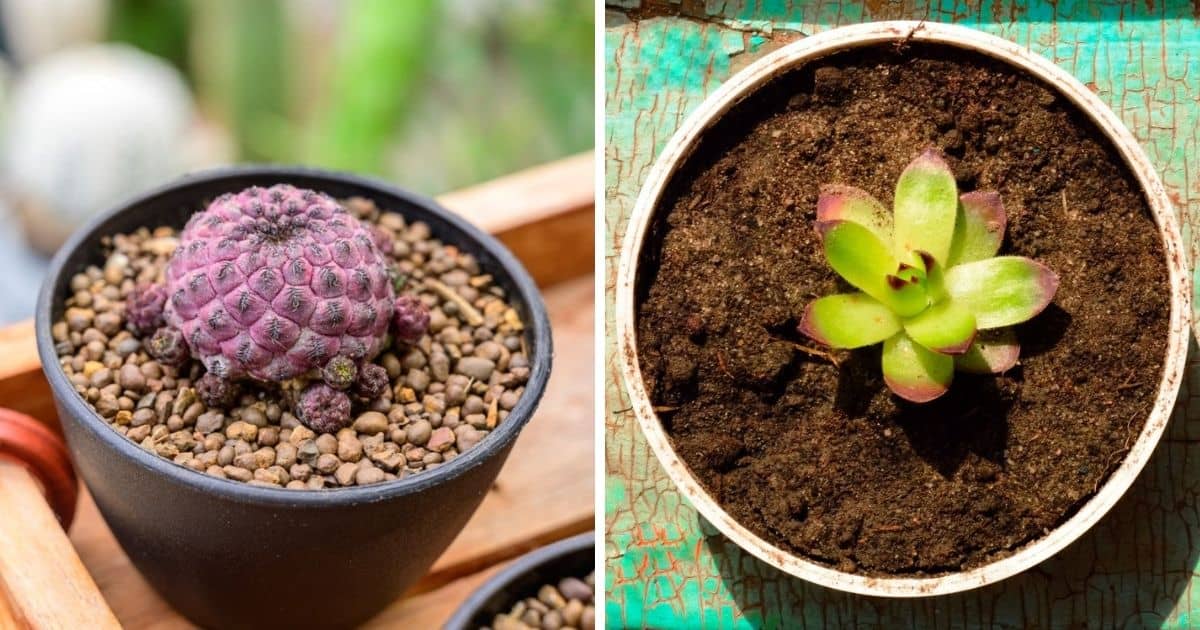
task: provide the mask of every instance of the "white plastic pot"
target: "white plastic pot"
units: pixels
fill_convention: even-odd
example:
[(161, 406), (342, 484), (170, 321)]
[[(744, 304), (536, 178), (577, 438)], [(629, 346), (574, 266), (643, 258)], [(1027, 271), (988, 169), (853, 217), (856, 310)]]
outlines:
[[(649, 174), (631, 216), (623, 242), (617, 278), (615, 323), (622, 374), (637, 420), (647, 440), (673, 482), (703, 516), (733, 542), (760, 559), (785, 572), (826, 587), (859, 594), (892, 597), (914, 597), (953, 593), (994, 583), (1029, 568), (1057, 553), (1093, 526), (1121, 498), (1151, 456), (1171, 414), (1184, 372), (1188, 344), (1191, 288), (1178, 222), (1161, 182), (1142, 149), (1114, 113), (1080, 82), (1051, 62), (1017, 44), (969, 28), (948, 24), (893, 21), (847, 26), (800, 40), (765, 56), (728, 80), (685, 121), (663, 150)], [(970, 570), (934, 577), (870, 577), (838, 571), (784, 551), (757, 536), (725, 512), (707, 492), (675, 452), (647, 394), (640, 371), (636, 340), (635, 283), (647, 231), (666, 186), (709, 128), (741, 100), (777, 76), (827, 55), (853, 48), (894, 42), (907, 39), (950, 46), (978, 52), (1006, 63), (1045, 82), (1085, 113), (1118, 151), (1138, 181), (1156, 221), (1164, 247), (1171, 301), (1166, 357), (1152, 412), (1124, 460), (1098, 491), (1073, 516), (1049, 534), (1030, 543), (1006, 558)]]

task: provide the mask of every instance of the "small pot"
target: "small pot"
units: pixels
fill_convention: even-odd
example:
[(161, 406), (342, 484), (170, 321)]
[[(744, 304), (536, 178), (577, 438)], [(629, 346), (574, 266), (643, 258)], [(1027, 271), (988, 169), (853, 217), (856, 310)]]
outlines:
[[(615, 323), (622, 376), (642, 432), (673, 482), (700, 513), (729, 539), (761, 560), (785, 572), (826, 587), (859, 594), (892, 597), (912, 597), (954, 593), (994, 583), (1029, 568), (1057, 553), (1093, 526), (1121, 498), (1151, 456), (1171, 414), (1183, 376), (1188, 344), (1191, 290), (1178, 223), (1160, 179), (1138, 143), (1113, 112), (1082, 83), (1051, 62), (1010, 41), (961, 26), (931, 22), (891, 21), (847, 26), (802, 39), (765, 56), (729, 79), (691, 114), (663, 149), (647, 178), (631, 216), (621, 250), (616, 289)], [(727, 514), (707, 492), (675, 452), (645, 390), (639, 366), (636, 336), (635, 293), (639, 261), (658, 202), (676, 170), (681, 167), (709, 128), (742, 99), (779, 75), (834, 53), (865, 46), (896, 43), (910, 40), (937, 44), (983, 53), (1041, 80), (1084, 112), (1118, 151), (1137, 180), (1158, 225), (1168, 270), (1171, 305), (1166, 357), (1153, 408), (1138, 437), (1119, 466), (1093, 496), (1059, 527), (1005, 558), (970, 570), (929, 578), (871, 577), (839, 571), (789, 553), (759, 537)]]
[(581, 577), (595, 570), (595, 535), (593, 531), (571, 537), (537, 549), (519, 558), (502, 571), (491, 577), (477, 590), (469, 596), (444, 626), (444, 630), (473, 630), (483, 626), (490, 627), (496, 615), (508, 612), (517, 600), (536, 594), (538, 588), (545, 584), (556, 583), (565, 577)]
[[(107, 212), (76, 233), (55, 256), (37, 302), (36, 331), (39, 353), (75, 462), (104, 519), (136, 567), (165, 599), (197, 625), (215, 628), (262, 627), (345, 627), (367, 620), (416, 582), (462, 529), (492, 485), (517, 436), (538, 406), (550, 373), (552, 351), (549, 323), (540, 292), (521, 264), (497, 240), (430, 200), (363, 177), (300, 168), (251, 167), (213, 170), (181, 179)], [(188, 217), (221, 193), (284, 182), (339, 197), (363, 196), (410, 219), (428, 222), (435, 236), (474, 255), (507, 292), (523, 320), (532, 369), (524, 394), (505, 421), (473, 449), (437, 469), (398, 480), (368, 486), (308, 491), (256, 487), (199, 473), (152, 454), (115, 432), (76, 392), (59, 365), (50, 329), (61, 318), (71, 276), (91, 264), (103, 264), (100, 240), (103, 236), (166, 224), (181, 229)]]

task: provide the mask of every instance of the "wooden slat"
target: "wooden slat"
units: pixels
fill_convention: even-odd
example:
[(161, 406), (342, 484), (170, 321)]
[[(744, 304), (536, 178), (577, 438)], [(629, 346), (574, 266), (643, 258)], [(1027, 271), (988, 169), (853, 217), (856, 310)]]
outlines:
[(366, 624), (363, 630), (379, 630), (401, 628), (437, 628), (442, 626), (468, 596), (491, 577), (509, 565), (508, 561), (460, 578), (429, 592), (418, 594), (398, 600)]
[(41, 486), (23, 465), (0, 457), (0, 514), (4, 515), (0, 533), (0, 609), (0, 626), (43, 628), (94, 628), (98, 630), (119, 630), (117, 620), (100, 595), (92, 579), (74, 552), (54, 513), (43, 498)]
[(540, 285), (545, 286), (591, 272), (594, 262), (594, 239), (578, 239), (579, 234), (592, 235), (594, 226), (594, 153), (588, 152), (439, 197), (438, 201), (496, 235), (516, 254)]
[(57, 432), (61, 431), (52, 397), (38, 358), (32, 319), (0, 328), (0, 373), (0, 405), (28, 415), (48, 425)]

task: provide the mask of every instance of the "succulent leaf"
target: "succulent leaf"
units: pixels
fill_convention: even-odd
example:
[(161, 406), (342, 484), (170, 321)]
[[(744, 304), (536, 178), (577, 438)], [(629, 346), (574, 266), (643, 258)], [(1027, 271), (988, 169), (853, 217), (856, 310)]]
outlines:
[(902, 269), (896, 274), (885, 276), (891, 292), (886, 303), (898, 317), (911, 317), (926, 309), (930, 303), (926, 290), (924, 272), (910, 267)]
[(892, 242), (892, 216), (884, 206), (867, 192), (855, 187), (842, 185), (826, 185), (821, 188), (817, 206), (817, 222), (836, 221), (851, 221), (869, 229), (885, 244)]
[(947, 267), (994, 257), (1000, 249), (1006, 229), (1006, 215), (999, 193), (992, 191), (983, 192), (977, 191), (960, 195), (954, 234), (949, 256), (946, 262)]
[(975, 315), (977, 327), (982, 330), (997, 328), (1024, 322), (1038, 314), (1050, 303), (1058, 287), (1059, 279), (1055, 273), (1040, 263), (1024, 257), (1004, 256), (963, 264), (949, 269), (945, 275), (946, 288), (952, 298), (967, 307)]
[(850, 284), (891, 307), (894, 290), (888, 284), (886, 277), (897, 270), (898, 264), (885, 243), (866, 227), (850, 221), (817, 222), (817, 230), (821, 234), (826, 257), (831, 267)]
[(976, 335), (976, 324), (975, 317), (966, 307), (953, 300), (946, 300), (933, 305), (914, 317), (904, 320), (903, 325), (908, 336), (923, 346), (938, 353), (954, 355), (965, 353), (971, 345)]
[(927, 252), (918, 250), (911, 254), (920, 264), (925, 271), (924, 283), (929, 302), (936, 303), (944, 300), (949, 296), (945, 289), (944, 268)]
[(963, 372), (978, 374), (997, 374), (1005, 372), (1015, 366), (1019, 358), (1020, 348), (1015, 332), (1010, 328), (981, 331), (965, 353), (954, 357), (956, 369)]
[(885, 381), (889, 388), (900, 397), (913, 402), (922, 403), (936, 399), (945, 393), (953, 379), (954, 367), (954, 359), (947, 355), (931, 351), (913, 340), (906, 333), (900, 332), (884, 341), (882, 356), (882, 369)]
[(905, 253), (919, 250), (927, 252), (937, 260), (943, 262), (947, 261), (954, 233), (954, 226), (958, 205), (958, 199), (955, 179), (947, 164), (935, 150), (930, 148), (911, 162), (901, 175), (896, 188), (894, 203), (894, 250), (897, 258), (905, 259)]
[(816, 300), (809, 304), (799, 325), (800, 332), (821, 343), (832, 347), (849, 349), (872, 345), (887, 339), (901, 330), (901, 323), (888, 307), (864, 293), (829, 295)]

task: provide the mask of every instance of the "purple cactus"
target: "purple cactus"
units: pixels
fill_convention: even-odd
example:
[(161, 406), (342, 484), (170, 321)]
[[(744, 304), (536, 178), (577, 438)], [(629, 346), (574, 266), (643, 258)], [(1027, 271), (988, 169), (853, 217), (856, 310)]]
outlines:
[(314, 383), (305, 388), (301, 394), (295, 408), (297, 416), (306, 426), (319, 433), (333, 433), (349, 424), (351, 405), (350, 400), (346, 393), (333, 388), (324, 383)]
[(430, 312), (417, 296), (409, 295), (402, 295), (396, 299), (394, 304), (393, 327), (396, 339), (404, 343), (411, 344), (417, 343), (427, 330), (430, 322)]
[(147, 352), (161, 364), (173, 367), (181, 367), (189, 357), (189, 351), (181, 332), (176, 329), (164, 327), (157, 330), (146, 344)]
[(298, 377), (323, 367), (333, 357), (344, 356), (356, 361), (369, 360), (381, 350), (395, 303), (387, 258), (379, 250), (375, 234), (328, 196), (285, 184), (264, 189), (256, 187), (221, 197), (193, 217), (180, 235), (180, 243), (165, 272), (169, 298), (164, 312), (167, 324), (182, 331), (193, 355), (215, 376), (234, 380), (246, 378), (273, 383)]
[(354, 361), (345, 356), (337, 356), (330, 360), (322, 369), (322, 378), (327, 384), (336, 389), (343, 390), (351, 386), (357, 378), (358, 374), (358, 368)]
[(134, 287), (127, 297), (125, 313), (127, 324), (134, 333), (140, 336), (146, 336), (152, 334), (164, 324), (163, 313), (167, 292), (163, 286), (152, 284), (141, 284)]
[(378, 226), (372, 226), (372, 234), (375, 240), (376, 245), (380, 251), (386, 255), (390, 255), (394, 249), (394, 240), (390, 233)]
[(374, 400), (380, 398), (387, 390), (390, 384), (386, 370), (381, 366), (371, 363), (365, 363), (361, 367), (355, 389), (357, 395), (367, 400)]
[(239, 393), (237, 385), (228, 379), (221, 378), (210, 373), (206, 373), (197, 380), (195, 387), (197, 395), (204, 404), (210, 408), (229, 409), (236, 401)]
[(396, 299), (392, 277), (392, 237), (381, 228), (364, 224), (326, 195), (284, 184), (223, 195), (190, 219), (166, 268), (165, 286), (139, 286), (127, 299), (127, 318), (130, 328), (143, 336), (156, 329), (146, 348), (163, 364), (181, 366), (191, 356), (202, 362), (207, 372), (196, 384), (198, 395), (211, 407), (227, 407), (236, 401), (239, 380), (269, 383), (298, 380), (303, 389), (294, 409), (301, 421), (316, 431), (333, 431), (350, 422), (350, 400), (344, 389), (370, 401), (382, 397), (391, 385), (385, 369), (369, 362), (384, 348), (390, 324), (394, 324), (397, 340), (415, 344), (429, 327), (429, 311), (414, 295)]

